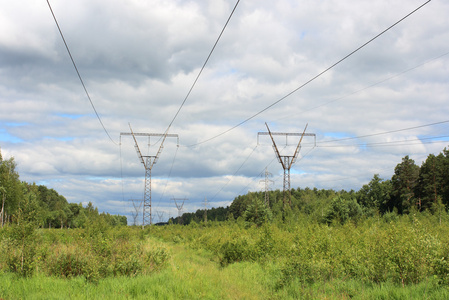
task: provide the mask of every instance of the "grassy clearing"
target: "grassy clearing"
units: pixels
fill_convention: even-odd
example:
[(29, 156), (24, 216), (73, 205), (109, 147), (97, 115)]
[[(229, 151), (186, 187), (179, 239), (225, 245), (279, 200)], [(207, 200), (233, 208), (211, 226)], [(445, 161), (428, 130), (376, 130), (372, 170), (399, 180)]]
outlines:
[(341, 280), (334, 280), (326, 282), (319, 282), (311, 284), (305, 284), (297, 281), (277, 293), (275, 298), (282, 299), (374, 299), (383, 299), (387, 300), (394, 299), (433, 299), (437, 300), (444, 299), (449, 299), (449, 287), (443, 285), (439, 285), (437, 281), (433, 279), (428, 280), (419, 284), (403, 287), (400, 285), (392, 283), (372, 284), (363, 283), (362, 281), (352, 280), (343, 281)]
[[(4, 299), (267, 299), (271, 297), (266, 285), (270, 279), (259, 264), (247, 262), (233, 265), (227, 268), (221, 268), (215, 259), (207, 251), (198, 251), (186, 248), (182, 245), (164, 243), (170, 254), (170, 259), (166, 268), (150, 275), (142, 275), (134, 277), (127, 277), (123, 276), (111, 277), (99, 280), (97, 284), (88, 282), (82, 277), (74, 277), (70, 279), (51, 277), (40, 274), (28, 278), (9, 273), (1, 273), (0, 278), (0, 297)], [(162, 243), (149, 238), (146, 243)]]
[(41, 274), (26, 278), (9, 273), (0, 273), (0, 298), (5, 299), (351, 299), (449, 299), (449, 288), (431, 279), (416, 285), (403, 287), (394, 283), (368, 284), (354, 280), (336, 280), (306, 284), (297, 280), (292, 282), (283, 289), (275, 291), (273, 283), (279, 274), (275, 265), (270, 263), (263, 265), (253, 262), (245, 262), (235, 263), (226, 267), (221, 267), (208, 252), (189, 249), (179, 245), (168, 245), (171, 256), (168, 268), (154, 274), (134, 277), (113, 277), (102, 279), (96, 284), (88, 282), (82, 277), (67, 279), (46, 276)]
[[(350, 299), (449, 299), (449, 227), (446, 222), (441, 224), (425, 215), (401, 217), (392, 223), (376, 218), (357, 223), (327, 225), (310, 223), (285, 225), (273, 223), (260, 227), (250, 226), (236, 222), (157, 227), (144, 230), (124, 227), (120, 229), (99, 231), (87, 230), (38, 230), (33, 248), (18, 248), (9, 229), (3, 231), (0, 241), (0, 299)], [(26, 275), (20, 271), (22, 257), (28, 262)]]

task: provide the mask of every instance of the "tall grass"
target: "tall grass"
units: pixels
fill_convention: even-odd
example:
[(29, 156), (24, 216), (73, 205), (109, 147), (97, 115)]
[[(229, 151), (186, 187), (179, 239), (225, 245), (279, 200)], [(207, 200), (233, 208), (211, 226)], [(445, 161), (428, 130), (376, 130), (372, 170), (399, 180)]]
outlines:
[(441, 283), (447, 283), (449, 279), (449, 226), (448, 222), (441, 224), (429, 214), (415, 215), (398, 217), (396, 221), (388, 222), (382, 218), (376, 217), (354, 223), (349, 222), (343, 225), (337, 223), (330, 225), (308, 222), (299, 222), (289, 226), (273, 224), (267, 224), (261, 228), (253, 227), (248, 228), (235, 223), (206, 226), (176, 226), (157, 229), (152, 233), (168, 241), (187, 244), (194, 249), (207, 249), (213, 253), (222, 266), (244, 261), (264, 263), (272, 261), (278, 265), (281, 275), (277, 287), (281, 289), (296, 280), (309, 284), (339, 279), (356, 279), (366, 283), (373, 283), (377, 284), (391, 282), (402, 286), (424, 282), (429, 277), (434, 277)]
[(9, 266), (14, 257), (6, 250), (14, 248), (13, 238), (7, 228), (0, 232), (0, 299), (77, 299), (81, 298), (96, 299), (100, 298), (115, 299), (287, 299), (392, 299), (408, 299), (413, 298), (440, 299), (449, 298), (449, 228), (447, 219), (441, 222), (427, 213), (391, 218), (375, 217), (353, 223), (327, 225), (302, 219), (290, 220), (288, 226), (282, 223), (267, 223), (260, 227), (250, 227), (240, 222), (230, 222), (152, 227), (143, 231), (139, 228), (125, 227), (119, 229), (95, 228), (71, 230), (52, 229), (40, 230), (35, 233), (36, 240), (30, 260), (34, 276), (23, 277)]
[[(94, 232), (90, 230), (69, 230), (51, 229), (39, 230), (35, 235), (39, 243), (35, 243), (31, 249), (26, 252), (16, 247), (15, 239), (5, 228), (0, 241), (0, 248), (2, 252), (0, 259), (0, 270), (23, 274), (17, 270), (22, 260), (29, 271), (25, 275), (29, 276), (33, 273), (64, 278), (82, 277), (94, 283), (103, 278), (117, 276), (135, 276), (141, 274), (148, 274), (160, 270), (166, 263), (170, 255), (160, 243), (149, 243), (144, 239), (142, 240), (141, 232), (133, 228), (126, 228), (115, 230)], [(24, 259), (20, 260), (20, 253), (25, 253)], [(31, 252), (33, 256), (25, 256)]]

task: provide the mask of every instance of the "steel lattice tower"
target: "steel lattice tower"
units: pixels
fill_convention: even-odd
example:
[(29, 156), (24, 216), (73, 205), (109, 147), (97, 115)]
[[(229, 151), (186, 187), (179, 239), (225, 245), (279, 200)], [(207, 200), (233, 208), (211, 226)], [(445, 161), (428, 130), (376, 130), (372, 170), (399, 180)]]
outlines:
[[(172, 199), (175, 203), (176, 208), (177, 206), (178, 212), (178, 224), (182, 224), (182, 212), (183, 206), (186, 200), (189, 200), (186, 198), (175, 198), (173, 197)], [(178, 202), (176, 201), (181, 201), (182, 199), (182, 203)]]
[(265, 204), (268, 208), (269, 206), (269, 191), (270, 189), (269, 184), (275, 182), (269, 179), (272, 175), (268, 170), (269, 169), (265, 168), (265, 178), (264, 180), (260, 180), (261, 183), (264, 183), (265, 199)]
[[(144, 195), (142, 217), (142, 229), (147, 224), (151, 225), (153, 217), (152, 214), (152, 201), (151, 178), (151, 172), (153, 167), (156, 163), (162, 151), (164, 142), (167, 137), (176, 137), (178, 140), (177, 145), (179, 148), (179, 138), (177, 134), (170, 134), (166, 133), (162, 134), (150, 133), (134, 133), (130, 125), (129, 125), (131, 133), (120, 133), (120, 135), (132, 135), (135, 142), (135, 148), (138, 156), (145, 169), (145, 178)], [(136, 136), (146, 136), (149, 140), (151, 136), (161, 137), (162, 139), (161, 144), (156, 155), (152, 156), (148, 155), (143, 157), (137, 142)]]
[[(290, 170), (292, 166), (295, 162), (299, 153), (301, 147), (301, 143), (304, 136), (313, 136), (315, 139), (315, 145), (316, 143), (316, 135), (313, 133), (305, 133), (307, 126), (307, 124), (305, 128), (303, 133), (289, 133), (271, 132), (267, 124), (265, 122), (268, 132), (259, 132), (258, 135), (269, 135), (271, 138), (276, 156), (281, 164), (284, 172), (283, 177), (283, 200), (284, 210), (285, 210), (287, 200), (291, 208), (291, 195), (290, 174)], [(293, 155), (281, 155), (279, 150), (274, 139), (273, 135), (285, 135), (286, 139), (290, 136), (300, 136), (300, 139)]]

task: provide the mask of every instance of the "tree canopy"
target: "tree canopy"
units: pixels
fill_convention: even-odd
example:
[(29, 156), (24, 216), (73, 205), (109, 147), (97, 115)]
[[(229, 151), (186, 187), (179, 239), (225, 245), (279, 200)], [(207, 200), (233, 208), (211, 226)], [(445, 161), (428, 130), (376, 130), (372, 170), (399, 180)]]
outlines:
[(89, 221), (97, 218), (101, 218), (108, 224), (114, 226), (127, 224), (127, 216), (111, 215), (107, 213), (99, 213), (92, 203), (88, 203), (85, 207), (80, 203), (68, 203), (65, 197), (61, 195), (56, 191), (45, 186), (20, 181), (18, 172), (16, 170), (16, 163), (13, 157), (4, 160), (0, 151), (0, 194), (2, 205), (0, 216), (1, 225), (17, 222), (21, 212), (32, 209), (34, 221), (38, 227), (59, 228), (71, 228), (84, 227)]

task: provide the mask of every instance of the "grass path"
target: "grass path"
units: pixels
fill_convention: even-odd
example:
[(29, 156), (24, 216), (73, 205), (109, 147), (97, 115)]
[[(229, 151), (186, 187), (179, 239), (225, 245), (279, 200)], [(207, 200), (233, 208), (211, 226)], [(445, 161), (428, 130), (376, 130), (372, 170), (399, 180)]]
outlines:
[(189, 249), (179, 244), (168, 245), (172, 256), (168, 269), (162, 272), (160, 276), (166, 279), (164, 286), (166, 295), (177, 299), (265, 299), (269, 298), (269, 290), (267, 286), (269, 279), (260, 265), (253, 263), (244, 263), (234, 264), (224, 268), (220, 267), (219, 263), (207, 252)]
[(83, 278), (64, 279), (48, 277), (43, 275), (37, 275), (31, 278), (21, 278), (11, 274), (0, 274), (0, 299), (270, 299), (268, 284), (270, 279), (260, 265), (253, 263), (240, 263), (231, 265), (225, 268), (220, 267), (218, 262), (213, 260), (211, 255), (205, 252), (190, 249), (180, 244), (170, 244), (149, 238), (148, 243), (159, 243), (168, 249), (171, 255), (167, 266), (162, 270), (151, 275), (133, 277), (116, 277), (100, 280), (98, 284), (87, 283)]
[(444, 285), (438, 285), (435, 280), (426, 281), (420, 284), (405, 287), (386, 283), (381, 285), (367, 284), (354, 280), (344, 281), (338, 280), (304, 285), (298, 282), (273, 294), (273, 286), (279, 278), (275, 268), (267, 262), (263, 268), (259, 263), (249, 262), (235, 263), (222, 268), (211, 254), (203, 250), (193, 250), (182, 244), (177, 244), (162, 242), (150, 237), (148, 241), (148, 247), (161, 246), (169, 251), (170, 257), (166, 266), (160, 271), (149, 275), (133, 277), (111, 277), (100, 280), (97, 284), (89, 283), (82, 277), (67, 279), (48, 277), (40, 274), (30, 278), (23, 278), (7, 273), (0, 273), (0, 299), (144, 299), (268, 299), (405, 299), (449, 299), (449, 288)]

